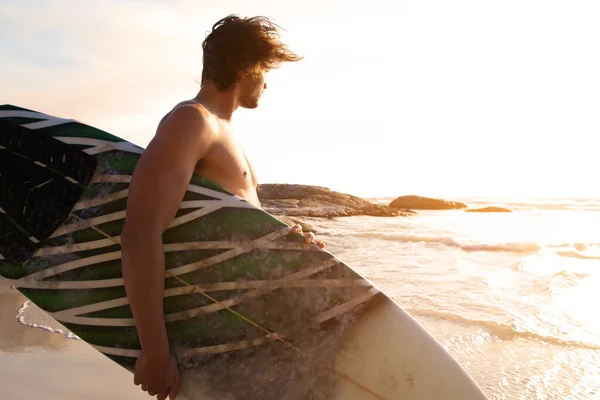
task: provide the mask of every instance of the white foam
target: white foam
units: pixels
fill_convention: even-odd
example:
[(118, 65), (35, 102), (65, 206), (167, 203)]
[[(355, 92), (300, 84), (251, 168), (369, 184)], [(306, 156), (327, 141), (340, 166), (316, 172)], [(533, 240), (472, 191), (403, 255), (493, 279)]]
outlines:
[(49, 317), (46, 313), (29, 300), (26, 300), (16, 313), (15, 318), (21, 325), (36, 329), (40, 329), (52, 333), (60, 334), (68, 339), (82, 340), (81, 339)]
[(535, 242), (515, 242), (493, 243), (478, 242), (466, 240), (462, 241), (449, 236), (438, 236), (424, 235), (405, 233), (390, 233), (366, 232), (357, 234), (354, 236), (387, 240), (401, 242), (425, 243), (432, 244), (441, 244), (450, 247), (454, 247), (466, 251), (512, 252), (527, 253), (534, 253), (541, 250), (541, 246)]

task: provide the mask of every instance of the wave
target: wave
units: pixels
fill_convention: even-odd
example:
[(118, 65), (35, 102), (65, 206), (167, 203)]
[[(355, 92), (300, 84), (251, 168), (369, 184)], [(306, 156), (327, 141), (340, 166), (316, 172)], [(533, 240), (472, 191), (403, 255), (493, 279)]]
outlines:
[(450, 247), (454, 247), (466, 251), (510, 252), (527, 253), (534, 253), (541, 250), (541, 246), (534, 242), (516, 242), (494, 243), (482, 243), (470, 241), (460, 241), (449, 236), (436, 236), (412, 234), (389, 234), (372, 232), (356, 233), (354, 236), (402, 242), (441, 244)]
[[(440, 197), (467, 204), (471, 208), (475, 208), (487, 206), (495, 206), (518, 209), (558, 210), (572, 210), (591, 211), (595, 212), (600, 211), (600, 198), (529, 198), (507, 197), (444, 197)], [(366, 199), (376, 204), (385, 205), (389, 205), (396, 197), (368, 197)]]
[(356, 237), (368, 238), (408, 243), (439, 244), (449, 247), (457, 248), (469, 252), (477, 252), (481, 251), (494, 252), (503, 252), (524, 253), (533, 254), (539, 252), (543, 249), (552, 249), (550, 254), (555, 254), (561, 257), (570, 258), (575, 258), (585, 260), (600, 260), (600, 255), (588, 255), (581, 253), (587, 250), (595, 248), (600, 248), (600, 243), (564, 243), (555, 245), (549, 244), (542, 245), (536, 242), (527, 241), (521, 242), (506, 242), (492, 243), (478, 242), (467, 240), (462, 241), (449, 236), (435, 236), (423, 234), (399, 233), (359, 232), (352, 235)]
[[(33, 307), (31, 308), (29, 307), (33, 304), (30, 300), (26, 300), (21, 306), (16, 313), (15, 318), (19, 324), (31, 328), (43, 330), (52, 333), (60, 334), (61, 335), (68, 339), (81, 340), (78, 336), (67, 330), (68, 331), (58, 328), (54, 328), (43, 324), (27, 321), (30, 319), (39, 319), (39, 315), (35, 315), (44, 311), (38, 310), (33, 311)], [(28, 315), (28, 310), (32, 310), (31, 314), (34, 315)]]
[(475, 204), (479, 205), (486, 204), (500, 204), (522, 208), (562, 209), (569, 209), (592, 208), (596, 209), (600, 208), (600, 198), (528, 198), (492, 197), (487, 198), (483, 197), (475, 197), (473, 198), (460, 198), (456, 200), (468, 204)]
[(490, 321), (473, 319), (451, 313), (432, 310), (414, 309), (409, 312), (414, 316), (436, 318), (464, 325), (475, 326), (483, 329), (492, 335), (503, 340), (511, 340), (520, 339), (543, 342), (562, 347), (566, 347), (593, 350), (600, 350), (600, 345), (591, 343), (587, 343), (573, 340), (566, 340), (551, 336), (542, 335), (532, 332), (519, 330), (515, 327), (510, 325)]

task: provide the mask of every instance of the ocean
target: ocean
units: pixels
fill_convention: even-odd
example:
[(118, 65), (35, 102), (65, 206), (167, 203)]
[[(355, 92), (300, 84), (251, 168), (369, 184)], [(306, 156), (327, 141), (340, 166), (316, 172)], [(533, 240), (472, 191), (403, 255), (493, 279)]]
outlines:
[[(376, 284), (427, 328), (468, 371), (491, 399), (600, 399), (600, 276), (600, 199), (503, 199), (469, 198), (456, 200), (475, 208), (491, 205), (513, 209), (513, 213), (468, 213), (461, 210), (423, 211), (408, 217), (350, 217), (333, 219), (303, 218), (317, 229), (316, 239), (324, 241), (328, 249)], [(35, 331), (36, 340), (75, 342), (64, 329), (54, 323), (34, 306), (12, 297), (14, 303), (10, 317), (20, 321), (20, 346), (9, 346), (0, 328), (0, 354), (20, 357), (22, 367), (28, 365), (34, 370), (40, 362), (39, 353), (35, 358), (37, 365), (27, 364), (22, 337)], [(77, 370), (64, 356), (59, 366), (82, 376), (81, 353), (89, 366), (109, 371), (111, 366), (95, 358), (96, 354), (79, 348)], [(93, 395), (134, 399), (129, 394), (136, 390), (125, 375), (118, 375), (119, 391), (99, 385)], [(376, 203), (387, 204), (393, 199), (372, 199)], [(52, 355), (60, 351), (55, 347), (42, 353)], [(23, 398), (15, 391), (10, 400)], [(0, 367), (0, 373), (6, 374), (7, 368)], [(60, 398), (78, 398), (62, 394)]]
[[(415, 216), (400, 218), (355, 217), (324, 221), (310, 220), (320, 231), (317, 235), (337, 255), (375, 283), (430, 331), (470, 373), (491, 399), (600, 399), (600, 228), (600, 199), (552, 199), (540, 200), (467, 198), (454, 200), (466, 203), (471, 208), (498, 206), (512, 209), (513, 213), (468, 213), (461, 210), (420, 211)], [(372, 199), (376, 203), (387, 204), (393, 199)]]

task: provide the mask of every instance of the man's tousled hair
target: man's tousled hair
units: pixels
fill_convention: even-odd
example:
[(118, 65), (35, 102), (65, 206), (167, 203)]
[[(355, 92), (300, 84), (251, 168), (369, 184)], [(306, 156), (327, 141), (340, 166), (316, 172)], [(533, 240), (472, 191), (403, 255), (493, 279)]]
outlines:
[(241, 18), (233, 14), (216, 22), (211, 31), (202, 44), (203, 50), (203, 59), (202, 84), (207, 80), (213, 81), (219, 90), (227, 90), (236, 86), (242, 75), (255, 72), (277, 68), (284, 62), (294, 62), (303, 59), (289, 50), (287, 46), (281, 42), (279, 34), (280, 27), (265, 17)]

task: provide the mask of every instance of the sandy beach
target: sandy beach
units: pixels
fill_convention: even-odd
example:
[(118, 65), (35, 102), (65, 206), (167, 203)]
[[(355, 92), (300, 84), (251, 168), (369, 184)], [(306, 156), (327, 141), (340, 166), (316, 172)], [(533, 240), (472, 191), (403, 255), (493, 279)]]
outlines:
[(7, 400), (57, 399), (65, 400), (86, 399), (93, 400), (97, 399), (126, 400), (147, 399), (150, 397), (132, 384), (132, 374), (119, 367), (86, 344), (80, 340), (69, 339), (59, 334), (21, 325), (15, 318), (20, 307), (27, 299), (20, 294), (0, 293), (0, 387), (2, 388), (0, 398)]

